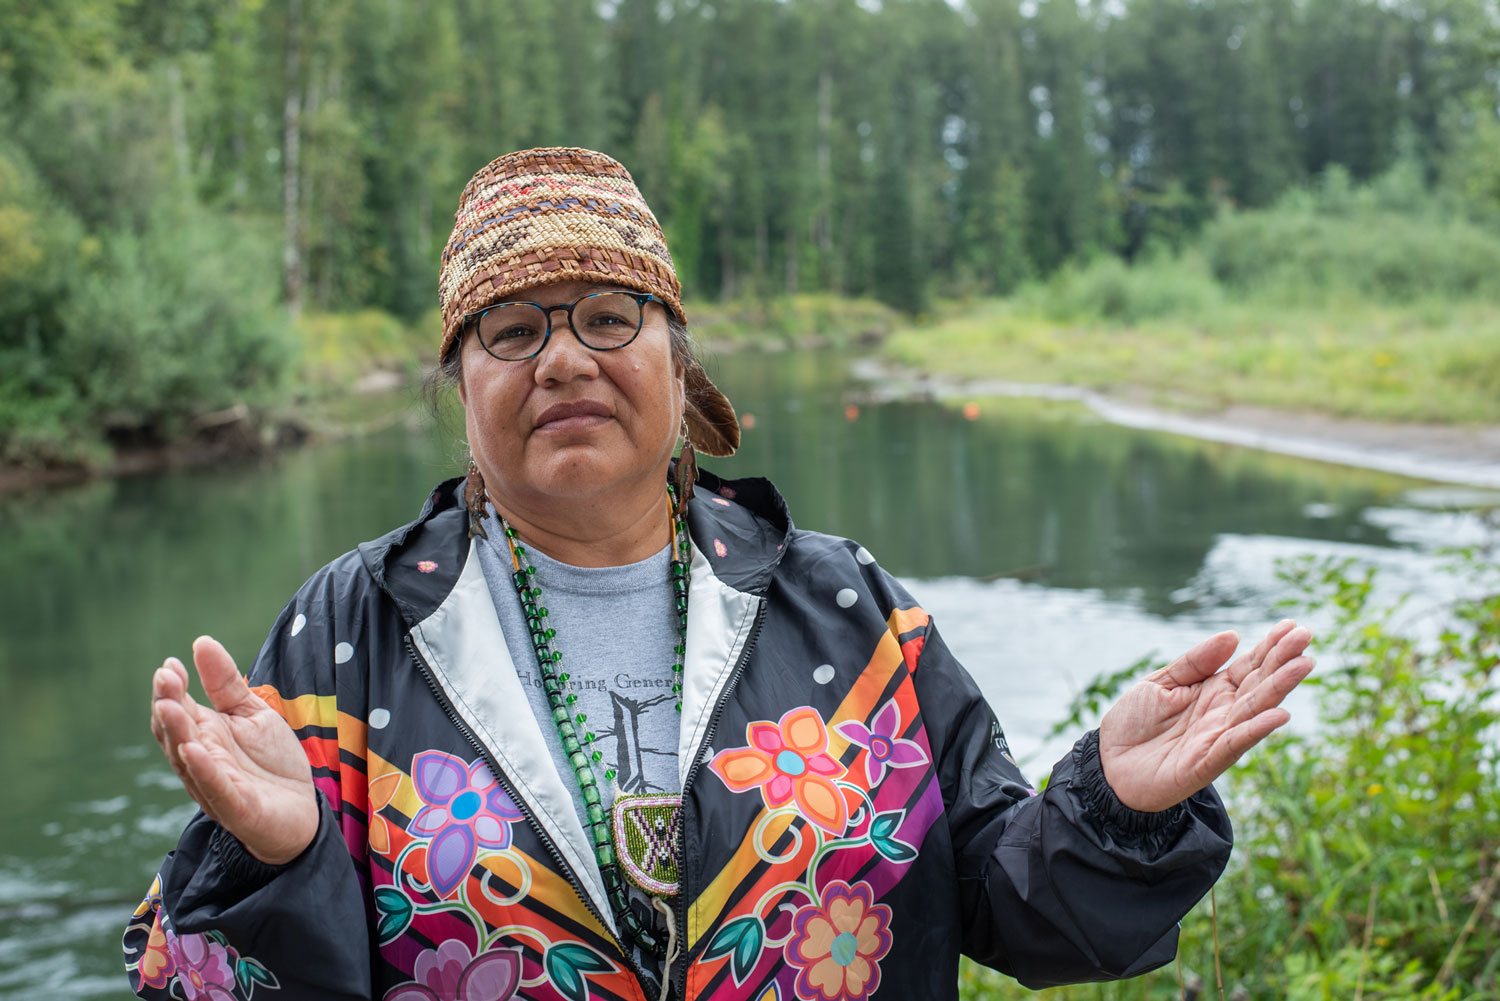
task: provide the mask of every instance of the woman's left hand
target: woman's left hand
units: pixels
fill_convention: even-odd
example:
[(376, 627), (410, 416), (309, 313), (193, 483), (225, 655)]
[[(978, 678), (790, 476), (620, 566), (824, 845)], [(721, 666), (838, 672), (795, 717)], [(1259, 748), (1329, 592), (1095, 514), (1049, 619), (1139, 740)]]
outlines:
[(1222, 632), (1196, 645), (1176, 661), (1133, 685), (1105, 715), (1099, 726), (1099, 753), (1106, 780), (1123, 805), (1138, 811), (1154, 812), (1173, 807), (1212, 782), (1250, 748), (1290, 719), (1290, 712), (1279, 706), (1288, 693), (1312, 671), (1314, 660), (1304, 652), (1312, 636), (1309, 630), (1287, 619), (1274, 627), (1259, 644), (1224, 667), (1239, 643), (1234, 632)]

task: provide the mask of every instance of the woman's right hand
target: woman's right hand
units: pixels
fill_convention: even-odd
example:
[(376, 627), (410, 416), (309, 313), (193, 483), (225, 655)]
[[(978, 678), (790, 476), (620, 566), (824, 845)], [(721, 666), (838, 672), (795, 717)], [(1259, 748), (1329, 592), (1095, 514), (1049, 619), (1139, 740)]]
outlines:
[(250, 689), (223, 645), (205, 635), (193, 642), (194, 665), (213, 708), (200, 705), (188, 693), (188, 672), (179, 660), (169, 657), (153, 677), (151, 729), (175, 773), (204, 813), (234, 835), (255, 858), (276, 866), (292, 861), (312, 842), (318, 828), (319, 804), (308, 761), (290, 725)]

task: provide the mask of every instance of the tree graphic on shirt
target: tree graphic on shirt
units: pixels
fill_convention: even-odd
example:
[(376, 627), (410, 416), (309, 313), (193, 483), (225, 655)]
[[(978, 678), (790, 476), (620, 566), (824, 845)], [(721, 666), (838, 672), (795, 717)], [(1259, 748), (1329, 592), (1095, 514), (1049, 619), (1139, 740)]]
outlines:
[(615, 780), (621, 792), (635, 794), (666, 791), (663, 787), (651, 783), (646, 779), (645, 754), (676, 756), (676, 748), (661, 748), (642, 746), (640, 732), (641, 719), (647, 711), (661, 704), (672, 702), (674, 695), (664, 694), (640, 701), (611, 690), (612, 727), (599, 731), (598, 740), (614, 737), (614, 767), (617, 773)]

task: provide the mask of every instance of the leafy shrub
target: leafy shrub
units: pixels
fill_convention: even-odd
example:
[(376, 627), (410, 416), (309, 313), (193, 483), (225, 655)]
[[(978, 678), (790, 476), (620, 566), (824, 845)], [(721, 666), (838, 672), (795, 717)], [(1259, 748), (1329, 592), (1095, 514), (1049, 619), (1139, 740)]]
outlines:
[(1102, 256), (1088, 263), (1066, 265), (1045, 283), (1028, 285), (1016, 294), (1018, 307), (1063, 322), (1098, 319), (1127, 324), (1168, 316), (1201, 315), (1222, 305), (1225, 296), (1200, 257), (1191, 253), (1180, 256), (1157, 252), (1132, 265), (1112, 256)]
[[(1491, 1001), (1500, 997), (1500, 580), (1494, 548), (1470, 550), (1456, 557), (1467, 596), (1443, 605), (1413, 594), (1393, 605), (1377, 602), (1377, 572), (1347, 561), (1307, 560), (1283, 569), (1283, 576), (1299, 589), (1298, 615), (1332, 621), (1320, 631), (1319, 646), (1333, 655), (1307, 683), (1318, 689), (1321, 720), (1316, 735), (1276, 734), (1233, 769), (1225, 781), (1236, 829), (1235, 859), (1215, 889), (1183, 922), (1181, 961), (1200, 998), (1219, 975), (1228, 998), (1322, 1001), (1360, 997), (1374, 1001)], [(1163, 999), (1183, 996), (1175, 970), (1120, 984), (1061, 988), (1042, 993), (1054, 999)], [(1150, 665), (1138, 664), (1089, 686), (1071, 708), (1070, 729), (1092, 718), (1116, 689)], [(959, 986), (967, 1000), (1029, 997), (1030, 993), (990, 972), (967, 965)]]
[(1500, 301), (1500, 235), (1465, 218), (1439, 195), (1426, 191), (1410, 167), (1399, 165), (1367, 187), (1352, 189), (1343, 173), (1332, 169), (1318, 187), (1291, 192), (1268, 210), (1224, 213), (1203, 229), (1199, 244), (1214, 277), (1236, 296), (1315, 304), (1351, 297), (1393, 304), (1433, 297), (1472, 298)]
[(92, 423), (109, 433), (165, 439), (180, 433), (195, 415), (239, 403), (262, 403), (282, 382), (296, 356), (284, 317), (274, 308), (275, 262), (272, 244), (250, 228), (188, 206), (162, 204), (150, 214), (144, 231), (116, 230), (105, 235), (97, 263), (78, 278), (62, 313), (63, 331), (53, 365), (76, 389)]
[(314, 383), (332, 387), (347, 386), (374, 370), (398, 372), (411, 377), (435, 360), (441, 322), (434, 315), (417, 325), (408, 325), (393, 315), (374, 308), (355, 312), (305, 314), (298, 318), (295, 329), (301, 345), (302, 374)]

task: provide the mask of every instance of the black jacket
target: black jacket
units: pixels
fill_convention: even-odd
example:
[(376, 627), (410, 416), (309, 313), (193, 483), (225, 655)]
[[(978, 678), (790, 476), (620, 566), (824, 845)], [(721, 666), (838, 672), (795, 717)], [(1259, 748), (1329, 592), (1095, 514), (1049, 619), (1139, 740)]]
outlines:
[[(1217, 879), (1230, 854), (1230, 824), (1212, 788), (1159, 815), (1125, 809), (1103, 779), (1095, 732), (1080, 740), (1039, 795), (1016, 768), (995, 715), (917, 603), (854, 542), (793, 528), (784, 501), (766, 480), (722, 481), (704, 472), (688, 514), (694, 547), (679, 769), (684, 786), (683, 885), (675, 913), (685, 947), (671, 974), (681, 997), (745, 1000), (954, 999), (960, 951), (1033, 987), (1136, 975), (1172, 959), (1179, 919)], [(337, 560), (313, 576), (282, 612), (253, 669), (250, 682), (286, 717), (305, 747), (325, 800), (321, 830), (303, 857), (278, 870), (262, 866), (202, 815), (191, 823), (125, 933), (131, 984), (142, 997), (450, 999), (645, 999), (646, 989), (618, 944), (584, 829), (546, 748), (555, 735), (528, 711), (467, 532), (456, 480), (437, 487), (416, 521)]]

